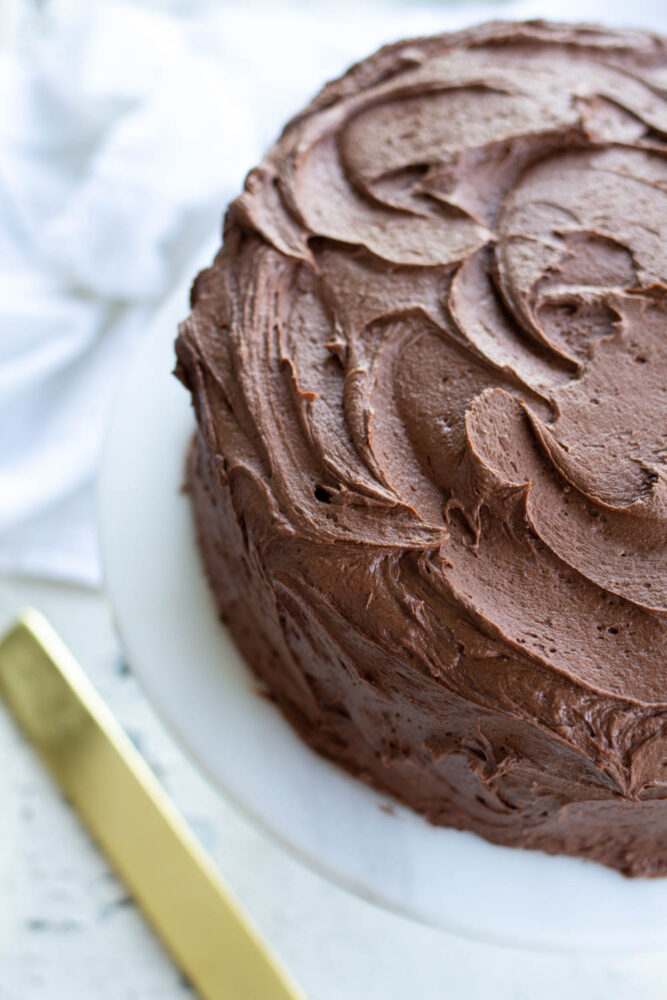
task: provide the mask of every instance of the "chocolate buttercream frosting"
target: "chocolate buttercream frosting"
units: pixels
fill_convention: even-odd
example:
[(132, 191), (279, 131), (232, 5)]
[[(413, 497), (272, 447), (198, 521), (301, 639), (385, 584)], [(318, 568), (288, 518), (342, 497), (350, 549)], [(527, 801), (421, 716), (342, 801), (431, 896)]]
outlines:
[(441, 824), (472, 830), (494, 842), (594, 858), (631, 875), (667, 875), (666, 437), (667, 421), (667, 42), (657, 34), (540, 22), (498, 23), (387, 46), (330, 84), (290, 122), (227, 212), (222, 250), (193, 285), (191, 316), (179, 330), (177, 372), (192, 394), (199, 426), (190, 461), (190, 483), (203, 556), (221, 611), (246, 658), (300, 734), (317, 750)]

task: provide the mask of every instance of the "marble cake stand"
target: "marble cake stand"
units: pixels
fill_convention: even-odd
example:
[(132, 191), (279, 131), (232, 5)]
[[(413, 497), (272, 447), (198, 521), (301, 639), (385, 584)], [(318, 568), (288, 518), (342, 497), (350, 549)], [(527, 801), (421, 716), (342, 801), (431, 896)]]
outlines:
[[(176, 323), (187, 314), (189, 282), (174, 292), (138, 349), (119, 394), (107, 437), (99, 482), (99, 518), (106, 586), (127, 658), (159, 714), (214, 783), (244, 811), (311, 867), (364, 897), (426, 923), (475, 938), (540, 949), (627, 950), (658, 948), (667, 944), (667, 880), (630, 880), (595, 863), (490, 845), (473, 834), (432, 827), (425, 820), (347, 775), (303, 745), (271, 703), (258, 695), (256, 683), (216, 615), (196, 550), (188, 499), (181, 492), (186, 448), (195, 424), (187, 394), (171, 374)], [(191, 274), (213, 255), (209, 246), (193, 264)]]

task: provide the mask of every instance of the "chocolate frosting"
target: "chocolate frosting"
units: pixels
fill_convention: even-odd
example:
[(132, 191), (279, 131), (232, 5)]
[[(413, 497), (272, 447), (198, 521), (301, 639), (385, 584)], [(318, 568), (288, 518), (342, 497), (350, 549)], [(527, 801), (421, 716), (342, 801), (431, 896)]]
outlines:
[(667, 48), (665, 39), (648, 33), (535, 22), (499, 23), (386, 47), (325, 88), (287, 127), (227, 212), (223, 250), (193, 286), (193, 314), (180, 330), (177, 372), (192, 392), (200, 427), (190, 476), (201, 544), (221, 609), (245, 654), (297, 728), (317, 749), (444, 824), (472, 829), (495, 841), (594, 857), (631, 874), (667, 874), (666, 433)]

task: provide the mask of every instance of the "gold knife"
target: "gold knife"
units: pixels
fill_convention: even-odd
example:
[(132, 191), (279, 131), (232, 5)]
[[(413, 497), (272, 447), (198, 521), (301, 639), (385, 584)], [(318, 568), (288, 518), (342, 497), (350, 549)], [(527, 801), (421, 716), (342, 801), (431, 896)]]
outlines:
[(11, 710), (166, 946), (203, 1000), (305, 1000), (304, 995), (280, 966), (155, 777), (52, 627), (38, 612), (28, 608), (0, 643), (0, 691)]

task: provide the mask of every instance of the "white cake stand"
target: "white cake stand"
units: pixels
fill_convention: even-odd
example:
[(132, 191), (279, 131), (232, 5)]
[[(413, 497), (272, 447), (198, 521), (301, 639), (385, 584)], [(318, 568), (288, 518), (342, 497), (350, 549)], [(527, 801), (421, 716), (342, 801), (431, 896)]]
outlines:
[[(99, 512), (106, 585), (127, 657), (158, 712), (206, 774), (240, 807), (313, 868), (368, 899), (432, 925), (480, 939), (542, 949), (630, 950), (659, 948), (667, 943), (667, 880), (630, 880), (596, 863), (491, 845), (474, 835), (430, 826), (424, 819), (355, 780), (305, 747), (271, 703), (258, 695), (255, 682), (216, 615), (196, 550), (188, 498), (181, 493), (186, 447), (195, 424), (187, 394), (172, 376), (176, 324), (188, 311), (188, 284), (177, 290), (138, 349), (118, 397), (106, 443), (99, 485)], [(208, 247), (190, 272), (213, 255)]]

